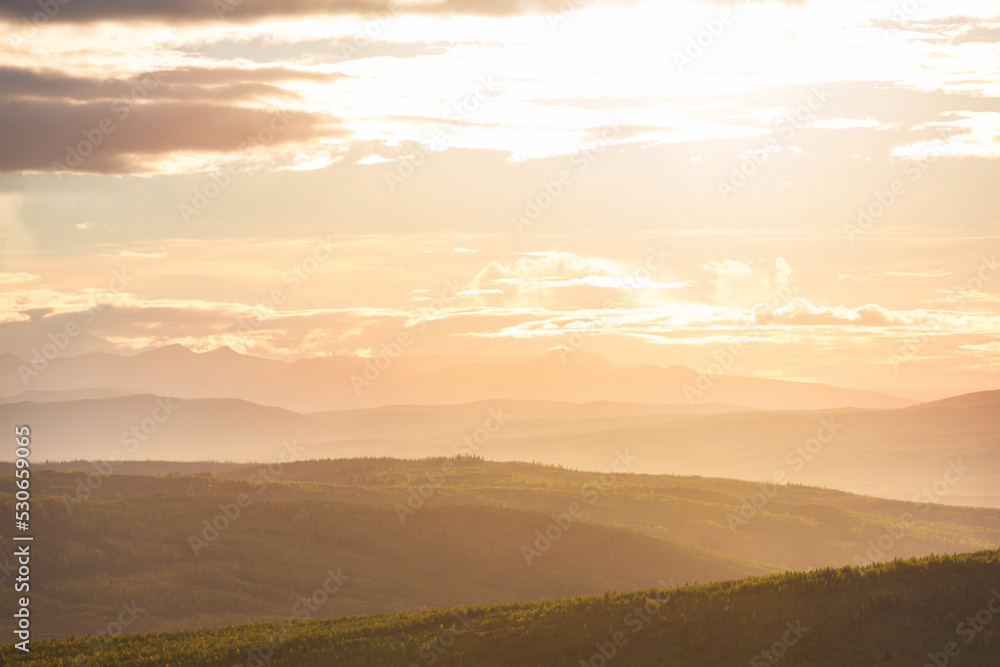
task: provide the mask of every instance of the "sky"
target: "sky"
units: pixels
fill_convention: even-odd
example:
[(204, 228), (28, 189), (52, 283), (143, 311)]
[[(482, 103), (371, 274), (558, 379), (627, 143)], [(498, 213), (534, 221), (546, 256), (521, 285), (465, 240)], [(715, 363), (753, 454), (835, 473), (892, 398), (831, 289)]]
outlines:
[(0, 350), (27, 357), (72, 327), (58, 353), (137, 352), (176, 342), (200, 351), (222, 346), (273, 358), (377, 354), (409, 331), (406, 354), (530, 356), (558, 347), (584, 348), (617, 362), (721, 368), (732, 374), (815, 381), (927, 398), (1000, 386), (1000, 168), (1000, 17), (994, 0), (710, 2), (267, 0), (5, 1), (0, 8)]

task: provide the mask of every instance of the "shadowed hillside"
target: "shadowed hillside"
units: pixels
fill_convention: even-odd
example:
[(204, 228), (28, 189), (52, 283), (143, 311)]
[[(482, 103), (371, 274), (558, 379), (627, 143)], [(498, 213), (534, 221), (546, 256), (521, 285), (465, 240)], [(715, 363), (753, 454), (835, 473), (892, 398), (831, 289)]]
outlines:
[(1000, 560), (996, 551), (888, 563), (861, 569), (847, 568), (785, 574), (676, 589), (669, 586), (668, 571), (658, 589), (521, 604), (455, 608), (375, 616), (252, 625), (194, 631), (41, 642), (23, 664), (63, 664), (82, 655), (97, 667), (181, 664), (187, 667), (265, 663), (277, 667), (324, 667), (332, 665), (432, 665), (463, 667), (614, 665), (641, 667), (708, 665), (715, 667), (781, 665), (819, 667), (867, 666), (904, 667), (927, 664), (993, 667), (1000, 649), (1000, 607)]
[[(309, 591), (325, 571), (340, 568), (352, 584), (321, 610), (321, 616), (396, 611), (432, 606), (512, 601), (632, 589), (655, 584), (666, 569), (677, 584), (712, 581), (788, 568), (803, 569), (1000, 546), (1000, 513), (996, 510), (912, 504), (801, 486), (776, 487), (769, 498), (758, 485), (733, 480), (584, 472), (545, 466), (460, 458), (411, 461), (372, 459), (265, 464), (229, 469), (224, 479), (210, 476), (156, 476), (40, 471), (33, 477), (35, 500), (33, 525), (42, 548), (32, 565), (46, 586), (36, 594), (37, 631), (48, 636), (93, 631), (92, 618), (111, 614), (124, 601), (151, 602), (135, 629), (175, 629), (288, 617), (297, 597)], [(0, 477), (0, 512), (12, 509), (13, 477)], [(172, 464), (133, 464), (168, 471)], [(9, 551), (0, 553), (0, 563), (10, 562)]]
[[(669, 567), (679, 582), (702, 582), (777, 570), (608, 525), (578, 522), (565, 506), (556, 517), (538, 512), (470, 504), (425, 508), (401, 519), (393, 506), (337, 502), (321, 486), (256, 480), (221, 482), (202, 477), (155, 478), (118, 476), (109, 479), (94, 495), (68, 507), (61, 492), (73, 492), (75, 476), (67, 473), (42, 473), (36, 479), (33, 527), (39, 548), (32, 562), (33, 576), (46, 583), (31, 598), (37, 635), (48, 636), (95, 632), (94, 618), (114, 617), (122, 601), (135, 601), (149, 610), (137, 622), (137, 629), (176, 629), (288, 617), (296, 602), (331, 570), (350, 577), (350, 585), (323, 609), (322, 616), (395, 611), (425, 607), (535, 599), (643, 587), (655, 584), (663, 567)], [(13, 511), (12, 479), (5, 477), (0, 511)], [(4, 540), (0, 563), (13, 563), (9, 540)], [(13, 607), (14, 591), (5, 587), (0, 599)]]

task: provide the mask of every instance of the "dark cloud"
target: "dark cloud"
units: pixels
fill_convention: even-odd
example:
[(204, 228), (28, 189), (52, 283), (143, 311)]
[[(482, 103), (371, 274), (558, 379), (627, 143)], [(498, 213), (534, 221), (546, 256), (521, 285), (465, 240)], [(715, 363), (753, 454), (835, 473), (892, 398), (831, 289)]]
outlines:
[(298, 98), (297, 94), (276, 84), (294, 80), (327, 82), (345, 75), (277, 66), (251, 68), (232, 67), (164, 69), (129, 78), (107, 79), (78, 77), (51, 70), (38, 71), (0, 66), (0, 121), (5, 129), (0, 135), (0, 171), (43, 170), (54, 169), (54, 163), (82, 172), (123, 173), (140, 170), (149, 157), (177, 151), (233, 151), (264, 130), (282, 126), (264, 146), (344, 133), (333, 118), (318, 114), (288, 112), (286, 122), (267, 109), (241, 107), (237, 103), (250, 100)]
[(461, 46), (481, 46), (503, 48), (504, 43), (497, 41), (464, 41), (404, 42), (377, 40), (355, 33), (347, 36), (289, 42), (277, 42), (263, 37), (247, 39), (225, 39), (213, 42), (178, 46), (178, 51), (216, 60), (230, 60), (239, 59), (245, 62), (269, 63), (293, 61), (314, 64), (330, 64), (368, 58), (382, 57), (404, 59), (427, 55), (439, 55)]
[(17, 100), (0, 100), (0, 121), (5, 129), (0, 135), (0, 171), (59, 170), (61, 164), (75, 171), (105, 173), (128, 173), (142, 170), (149, 158), (179, 151), (210, 152), (229, 152), (252, 149), (255, 141), (265, 147), (320, 137), (344, 135), (345, 131), (333, 117), (313, 113), (287, 112), (204, 103), (148, 102), (133, 104), (124, 101), (74, 103), (63, 100)]
[[(638, 0), (425, 0), (401, 6), (397, 0), (50, 0), (52, 8), (46, 11), (40, 7), (38, 0), (5, 0), (0, 6), (0, 16), (17, 21), (37, 17), (36, 24), (55, 22), (134, 21), (198, 22), (203, 21), (251, 21), (267, 18), (296, 17), (327, 14), (340, 15), (380, 16), (384, 18), (398, 13), (431, 15), (471, 15), (497, 17), (550, 13), (569, 13), (579, 8), (594, 5), (632, 6)], [(704, 0), (708, 5), (741, 5), (749, 0)], [(806, 0), (772, 0), (780, 5), (804, 5)], [(752, 0), (763, 3), (770, 0)]]
[(162, 75), (172, 81), (198, 85), (213, 85), (235, 80), (247, 82), (274, 82), (298, 80), (320, 82), (327, 82), (341, 78), (349, 78), (349, 75), (336, 72), (326, 72), (278, 66), (251, 68), (227, 67), (201, 68), (179, 68), (160, 71)]
[[(51, 16), (45, 16), (45, 22), (86, 22), (108, 20), (203, 21), (249, 21), (263, 18), (304, 16), (320, 14), (336, 14), (385, 15), (400, 12), (417, 14), (507, 16), (535, 13), (564, 11), (568, 5), (573, 8), (580, 3), (568, 3), (564, 0), (443, 0), (422, 2), (401, 7), (391, 0), (70, 0), (63, 3), (59, 0), (50, 0), (58, 9), (50, 10)], [(0, 16), (19, 21), (23, 17), (31, 17), (41, 11), (37, 0), (6, 0), (0, 7)]]
[(0, 99), (22, 97), (68, 99), (84, 101), (109, 100), (161, 99), (228, 102), (266, 97), (291, 99), (299, 96), (275, 84), (282, 81), (302, 80), (328, 82), (348, 75), (279, 67), (249, 68), (224, 67), (216, 68), (185, 68), (160, 70), (129, 78), (113, 79), (96, 79), (70, 76), (53, 70), (38, 71), (18, 68), (0, 67)]

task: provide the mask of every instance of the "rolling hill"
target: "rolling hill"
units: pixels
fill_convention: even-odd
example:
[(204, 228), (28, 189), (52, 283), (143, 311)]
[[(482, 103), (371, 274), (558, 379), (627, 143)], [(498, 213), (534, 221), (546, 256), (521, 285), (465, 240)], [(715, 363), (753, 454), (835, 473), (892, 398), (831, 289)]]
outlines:
[[(40, 642), (21, 664), (68, 665), (81, 657), (103, 667), (182, 665), (190, 667), (264, 663), (278, 667), (314, 667), (336, 665), (432, 665), (463, 667), (499, 667), (513, 664), (546, 667), (613, 665), (644, 667), (807, 665), (811, 667), (943, 665), (994, 667), (999, 654), (1000, 554), (991, 552), (900, 561), (863, 568), (831, 569), (676, 588), (665, 578), (657, 588), (633, 592), (515, 604), (464, 607), (316, 621), (307, 613), (289, 622), (206, 629), (188, 632), (111, 635)], [(0, 659), (13, 656), (10, 645), (0, 649)]]
[[(111, 477), (91, 495), (67, 505), (65, 493), (75, 495), (79, 474), (41, 473), (35, 477), (33, 533), (40, 547), (32, 563), (32, 576), (46, 584), (31, 598), (38, 637), (88, 632), (93, 618), (112, 613), (126, 597), (151, 606), (136, 628), (173, 629), (283, 618), (317, 573), (342, 570), (351, 580), (351, 586), (324, 610), (324, 615), (388, 612), (425, 607), (535, 599), (644, 587), (655, 584), (663, 567), (669, 567), (679, 582), (709, 581), (778, 569), (604, 524), (579, 522), (564, 506), (559, 519), (540, 512), (474, 504), (457, 504), (423, 509), (401, 518), (392, 504), (344, 503), (324, 494), (322, 486), (267, 481), (267, 473), (259, 471), (252, 481), (223, 481), (202, 477)], [(4, 478), (0, 509), (12, 512), (13, 487), (10, 478)], [(0, 563), (11, 563), (10, 542), (5, 537)], [(14, 592), (8, 587), (0, 595), (4, 603), (13, 605)], [(538, 530), (559, 533), (552, 539), (539, 537)], [(525, 548), (538, 550), (539, 556), (525, 555)]]
[[(677, 584), (715, 581), (754, 574), (998, 547), (1000, 543), (1000, 512), (992, 510), (903, 503), (791, 485), (758, 500), (762, 488), (752, 483), (703, 478), (593, 473), (542, 466), (463, 458), (414, 461), (371, 459), (248, 465), (211, 476), (103, 475), (92, 467), (82, 472), (36, 471), (33, 476), (33, 530), (40, 548), (32, 564), (34, 577), (46, 583), (33, 598), (39, 637), (93, 632), (92, 620), (112, 613), (125, 600), (148, 608), (134, 630), (168, 630), (285, 618), (297, 599), (313, 588), (320, 573), (340, 568), (353, 582), (322, 610), (322, 616), (400, 611), (430, 607), (531, 600), (649, 587), (668, 572)], [(0, 477), (0, 512), (13, 511), (13, 477)], [(0, 564), (10, 564), (9, 540), (2, 538)], [(14, 593), (5, 588), (0, 599), (9, 604)], [(147, 464), (168, 472), (173, 463)]]

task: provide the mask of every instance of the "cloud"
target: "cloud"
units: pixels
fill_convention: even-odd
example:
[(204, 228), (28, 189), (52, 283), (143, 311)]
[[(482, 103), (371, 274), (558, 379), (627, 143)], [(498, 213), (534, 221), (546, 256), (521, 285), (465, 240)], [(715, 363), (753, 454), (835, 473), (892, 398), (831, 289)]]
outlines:
[(0, 322), (5, 323), (5, 350), (24, 355), (47, 340), (50, 333), (62, 330), (72, 321), (82, 333), (74, 339), (73, 353), (92, 351), (136, 350), (178, 342), (202, 349), (211, 349), (225, 344), (266, 354), (292, 356), (351, 352), (362, 342), (373, 345), (394, 339), (407, 321), (415, 315), (411, 311), (397, 309), (350, 308), (275, 310), (260, 304), (229, 303), (197, 299), (151, 298), (124, 291), (113, 295), (102, 291), (66, 292), (48, 289), (25, 290), (0, 292)]
[(897, 146), (891, 151), (891, 156), (899, 158), (932, 160), (942, 157), (976, 157), (993, 158), (1000, 157), (1000, 148), (995, 139), (1000, 133), (1000, 111), (978, 112), (961, 109), (955, 109), (938, 122), (928, 123), (916, 129), (933, 138), (921, 138), (915, 141)]
[(1000, 342), (996, 341), (992, 341), (984, 344), (968, 344), (959, 346), (960, 349), (978, 352), (996, 353), (1000, 352)]
[(950, 276), (954, 272), (943, 269), (918, 272), (887, 272), (886, 275), (896, 277), (922, 277), (927, 278)]
[(618, 264), (602, 258), (586, 258), (567, 252), (544, 252), (521, 258), (510, 264), (491, 262), (476, 276), (470, 288), (477, 290), (484, 303), (495, 306), (507, 306), (543, 303), (593, 305), (602, 301), (608, 297), (608, 289), (619, 289), (625, 286), (620, 276), (623, 271)]
[[(101, 290), (63, 291), (41, 288), (0, 291), (0, 313), (4, 313), (6, 350), (26, 353), (71, 321), (87, 324), (72, 353), (96, 350), (135, 350), (177, 342), (207, 350), (223, 344), (263, 354), (287, 357), (353, 353), (364, 348), (377, 349), (405, 329), (422, 322), (421, 335), (429, 349), (452, 349), (455, 340), (505, 339), (551, 343), (552, 338), (579, 330), (627, 338), (640, 343), (713, 343), (723, 339), (846, 345), (857, 336), (900, 338), (932, 329), (940, 335), (966, 336), (960, 343), (976, 344), (994, 337), (1000, 326), (1000, 316), (944, 310), (895, 311), (874, 303), (857, 306), (819, 306), (799, 297), (782, 306), (759, 303), (749, 308), (698, 303), (658, 302), (655, 306), (625, 299), (607, 308), (608, 295), (618, 295), (615, 262), (565, 253), (544, 253), (484, 268), (484, 289), (471, 285), (446, 307), (431, 307), (424, 301), (414, 301), (401, 308), (323, 307), (276, 309), (263, 304), (162, 297), (123, 292), (111, 297)], [(434, 291), (416, 287), (412, 293), (428, 299)], [(96, 305), (101, 306), (93, 319), (81, 315)], [(990, 352), (990, 347), (968, 351)]]
[(976, 290), (967, 290), (963, 288), (957, 290), (942, 290), (938, 292), (946, 296), (938, 301), (942, 303), (953, 303), (958, 297), (963, 301), (978, 303), (1000, 303), (1000, 294), (989, 293)]
[[(911, 128), (940, 120), (944, 114), (957, 111), (974, 112), (989, 112), (1000, 111), (1000, 98), (973, 90), (941, 87), (929, 90), (895, 81), (833, 81), (822, 86), (829, 98), (811, 116), (809, 127), (820, 129), (828, 126), (838, 142), (844, 141), (843, 133), (834, 131), (843, 119), (864, 119), (863, 126), (851, 121), (855, 129), (866, 131), (870, 135), (883, 135), (885, 127)], [(809, 86), (786, 84), (746, 90), (727, 95), (717, 94), (683, 95), (672, 97), (673, 102), (705, 105), (700, 111), (703, 116), (731, 122), (739, 116), (746, 116), (762, 109), (786, 110), (789, 114), (802, 105), (810, 93)], [(768, 122), (761, 120), (759, 126), (773, 129)], [(984, 88), (989, 89), (993, 84), (984, 84)]]
[(803, 298), (795, 298), (787, 306), (776, 308), (766, 304), (758, 304), (753, 310), (753, 323), (763, 325), (822, 326), (843, 325), (877, 327), (898, 326), (913, 324), (917, 321), (927, 319), (923, 313), (902, 313), (890, 311), (877, 304), (868, 304), (859, 307), (849, 308), (843, 306), (831, 307), (821, 307), (813, 305)]
[(793, 268), (781, 256), (774, 261), (773, 275), (767, 264), (761, 262), (750, 264), (738, 260), (710, 261), (702, 266), (714, 274), (713, 282), (715, 290), (711, 297), (716, 304), (732, 306), (750, 306), (760, 302), (768, 303), (786, 298), (790, 294)]
[(0, 273), (0, 283), (7, 283), (5, 284), (16, 283), (30, 282), (40, 278), (39, 275), (21, 272), (15, 273)]
[(839, 280), (858, 282), (871, 282), (882, 276), (897, 277), (920, 278), (932, 278), (943, 277), (954, 274), (953, 272), (945, 269), (934, 269), (936, 270), (918, 271), (888, 271), (884, 273), (877, 273), (855, 274), (847, 273), (838, 275)]
[(357, 160), (357, 164), (365, 165), (380, 164), (394, 161), (376, 154), (370, 154)]
[[(163, 69), (125, 78), (98, 78), (73, 76), (56, 71), (0, 67), (0, 115), (4, 117), (5, 131), (0, 138), (0, 171), (50, 170), (107, 173), (125, 173), (151, 170), (153, 162), (172, 153), (227, 153), (243, 151), (255, 139), (262, 145), (276, 145), (347, 134), (337, 119), (322, 113), (260, 108), (260, 102), (299, 97), (274, 82), (301, 80), (328, 82), (344, 75), (336, 73), (280, 66), (264, 67), (223, 66)], [(235, 103), (251, 101), (254, 106)]]
[(291, 142), (301, 142), (322, 137), (342, 136), (347, 133), (332, 116), (317, 113), (269, 111), (264, 109), (202, 103), (150, 102), (133, 105), (96, 102), (72, 103), (67, 101), (18, 99), (0, 102), (0, 115), (4, 117), (5, 130), (0, 137), (0, 171), (53, 170), (107, 173), (141, 172), (149, 167), (155, 157), (164, 157), (176, 152), (235, 153), (248, 150), (255, 144), (269, 147)]
[(963, 15), (953, 15), (945, 17), (922, 20), (902, 21), (891, 21), (871, 22), (871, 24), (884, 29), (895, 29), (903, 31), (923, 33), (934, 36), (926, 41), (937, 43), (945, 43), (956, 45), (971, 43), (995, 43), (1000, 42), (1000, 21), (973, 16)]
[(124, 78), (89, 78), (70, 75), (49, 69), (37, 70), (22, 68), (0, 67), (0, 98), (37, 98), (70, 99), (87, 101), (120, 99), (127, 102), (145, 99), (161, 99), (207, 101), (231, 101), (267, 98), (298, 98), (297, 94), (275, 85), (280, 82), (301, 80), (324, 83), (348, 76), (342, 73), (277, 66), (252, 68), (247, 67), (224, 66), (220, 67), (192, 67), (157, 70)]
[[(478, 15), (495, 17), (566, 11), (566, 0), (419, 0), (404, 3), (381, 0), (214, 0), (162, 0), (148, 1), (126, 0), (74, 0), (61, 5), (50, 19), (53, 23), (70, 22), (117, 21), (154, 21), (177, 22), (206, 21), (248, 22), (265, 18), (296, 17), (323, 15), (363, 15), (390, 16), (396, 13), (436, 15)], [(0, 16), (16, 22), (40, 12), (37, 0), (8, 0), (0, 5)], [(622, 1), (608, 4), (628, 5), (633, 3)]]
[(786, 291), (790, 289), (793, 270), (789, 264), (781, 257), (775, 259), (775, 275), (774, 284), (780, 289)]
[[(735, 308), (692, 303), (629, 308), (550, 311), (523, 311), (516, 315), (514, 322), (506, 326), (487, 326), (478, 331), (467, 325), (461, 328), (466, 335), (490, 338), (522, 338), (559, 336), (571, 330), (584, 329), (596, 333), (636, 336), (652, 342), (667, 342), (676, 338), (709, 339), (725, 336), (743, 339), (765, 337), (771, 338), (815, 336), (815, 329), (837, 327), (863, 327), (873, 331), (884, 330), (894, 336), (905, 335), (907, 331), (922, 331), (930, 322), (943, 332), (964, 333), (970, 330), (987, 331), (1000, 322), (1000, 318), (976, 316), (950, 312), (906, 311), (891, 311), (876, 303), (855, 307), (821, 307), (797, 297), (786, 306), (776, 307), (762, 302), (751, 308)], [(449, 314), (449, 318), (464, 320), (469, 313), (460, 311)], [(496, 309), (494, 316), (514, 316), (513, 310)], [(796, 331), (812, 331), (808, 335)]]

